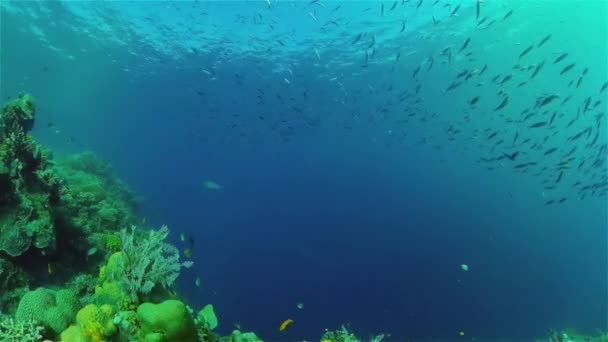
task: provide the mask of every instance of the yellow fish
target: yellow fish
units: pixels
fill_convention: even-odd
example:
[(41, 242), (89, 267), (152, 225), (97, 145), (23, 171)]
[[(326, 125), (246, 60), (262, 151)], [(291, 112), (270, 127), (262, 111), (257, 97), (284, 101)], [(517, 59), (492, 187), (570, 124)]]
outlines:
[(185, 241), (185, 237), (184, 233), (180, 233), (180, 239), (183, 243)]
[(464, 336), (466, 334), (462, 331), (460, 331), (459, 334), (460, 336)]
[(191, 250), (188, 248), (183, 251), (185, 257), (190, 258), (191, 258)]
[(279, 331), (284, 331), (288, 326), (294, 322), (292, 319), (287, 319), (281, 323), (279, 327)]
[(195, 281), (195, 284), (197, 288), (200, 287), (201, 282), (200, 277), (197, 277)]
[(34, 139), (33, 138), (33, 136), (29, 134), (25, 136), (27, 137), (26, 138), (30, 140)]
[(47, 270), (49, 274), (52, 274), (53, 272), (53, 268), (51, 263), (49, 262), (47, 265)]

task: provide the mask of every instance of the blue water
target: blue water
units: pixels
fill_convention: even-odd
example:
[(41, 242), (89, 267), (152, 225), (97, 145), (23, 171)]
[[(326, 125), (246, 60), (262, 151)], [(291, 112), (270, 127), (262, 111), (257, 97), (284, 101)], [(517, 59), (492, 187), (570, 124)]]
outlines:
[[(362, 338), (383, 332), (390, 341), (429, 340), (524, 341), (542, 336), (547, 330), (572, 328), (589, 333), (608, 328), (608, 245), (606, 191), (583, 197), (571, 184), (578, 180), (586, 184), (607, 179), (605, 158), (599, 167), (568, 171), (554, 198), (568, 197), (560, 205), (544, 205), (550, 197), (535, 169), (521, 173), (503, 161), (487, 164), (479, 159), (498, 156), (504, 151), (485, 139), (495, 129), (510, 143), (514, 131), (507, 117), (518, 117), (536, 96), (573, 94), (575, 105), (550, 107), (573, 115), (588, 94), (603, 102), (572, 127), (565, 128), (568, 117), (557, 117), (561, 125), (551, 137), (559, 147), (570, 143), (563, 139), (596, 122), (593, 116), (606, 112), (606, 93), (597, 93), (607, 76), (607, 3), (593, 0), (561, 5), (554, 1), (483, 3), (484, 15), (500, 19), (512, 8), (512, 18), (486, 30), (475, 29), (473, 2), (455, 2), (448, 8), (408, 2), (391, 12), (392, 1), (384, 1), (384, 16), (379, 14), (381, 2), (322, 1), (325, 7), (307, 2), (245, 1), (241, 2), (163, 2), (43, 3), (2, 2), (1, 100), (23, 91), (31, 92), (38, 102), (38, 121), (32, 134), (59, 156), (88, 149), (112, 163), (117, 175), (139, 196), (139, 215), (155, 226), (169, 225), (173, 243), (182, 249), (189, 244), (178, 239), (181, 232), (194, 240), (193, 267), (183, 272), (177, 287), (194, 309), (212, 302), (219, 317), (219, 333), (229, 334), (235, 323), (269, 341), (316, 340), (325, 331), (347, 323)], [(512, 72), (516, 78), (527, 79), (511, 68), (529, 42), (536, 43), (550, 31), (547, 50), (535, 51), (534, 62), (548, 59), (536, 82), (521, 89), (509, 83), (510, 103), (506, 115), (492, 111), (501, 100), (490, 87), (490, 76)], [(577, 77), (585, 64), (590, 70), (581, 88), (566, 85), (552, 61), (564, 50), (577, 62)], [(472, 81), (456, 92), (444, 92), (458, 71), (490, 65), (481, 88)], [(454, 56), (453, 66), (438, 57), (448, 44), (456, 52), (469, 36), (475, 57)], [(606, 141), (606, 118), (602, 116), (599, 143), (591, 148), (580, 144), (574, 155), (581, 160), (595, 154)], [(520, 148), (529, 160), (555, 165), (544, 152), (551, 144), (541, 150)], [(397, 104), (394, 96), (406, 89), (411, 95), (419, 82), (423, 92)], [(376, 54), (364, 68), (366, 47), (374, 33)], [(481, 92), (482, 107), (472, 111), (466, 102)], [(453, 142), (446, 131), (451, 124), (464, 128)], [(542, 138), (535, 130), (518, 128), (523, 137)], [(289, 317), (296, 323), (279, 333), (278, 324)], [(367, 33), (359, 49), (351, 44), (359, 32)], [(203, 187), (208, 179), (221, 185), (215, 192)], [(411, 77), (413, 70), (422, 63), (421, 82)], [(427, 72), (429, 54), (435, 56), (435, 67)], [(457, 16), (449, 17), (457, 3), (463, 5)], [(405, 34), (397, 35), (404, 17), (407, 23)], [(321, 27), (329, 19), (339, 23)], [(431, 15), (441, 22), (433, 26)]]

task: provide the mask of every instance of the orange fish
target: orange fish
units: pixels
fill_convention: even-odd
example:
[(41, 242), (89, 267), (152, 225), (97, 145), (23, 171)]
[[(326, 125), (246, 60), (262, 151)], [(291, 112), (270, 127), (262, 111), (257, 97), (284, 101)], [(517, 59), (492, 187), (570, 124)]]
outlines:
[(281, 323), (279, 327), (279, 331), (284, 331), (288, 326), (294, 322), (292, 319), (287, 319)]

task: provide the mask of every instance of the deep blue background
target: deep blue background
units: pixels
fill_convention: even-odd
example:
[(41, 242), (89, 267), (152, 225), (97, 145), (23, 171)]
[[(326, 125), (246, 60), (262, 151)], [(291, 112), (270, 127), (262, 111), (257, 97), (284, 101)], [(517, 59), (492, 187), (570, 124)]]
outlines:
[[(384, 124), (363, 124), (351, 131), (342, 124), (353, 113), (343, 113), (327, 93), (335, 95), (335, 88), (317, 82), (316, 69), (303, 65), (296, 70), (299, 87), (295, 91), (274, 74), (275, 63), (252, 59), (250, 63), (223, 61), (216, 82), (202, 82), (200, 69), (221, 55), (191, 56), (185, 61), (149, 62), (138, 69), (142, 77), (116, 70), (108, 58), (115, 58), (126, 64), (137, 59), (123, 50), (83, 44), (95, 56), (67, 63), (18, 30), (3, 35), (2, 99), (27, 89), (37, 97), (39, 122), (32, 134), (61, 154), (90, 149), (113, 164), (117, 174), (140, 196), (140, 215), (153, 225), (169, 224), (172, 241), (182, 249), (188, 245), (178, 240), (181, 232), (194, 239), (193, 268), (184, 271), (178, 285), (195, 310), (212, 302), (220, 320), (219, 332), (230, 333), (234, 322), (270, 341), (318, 339), (325, 328), (334, 329), (345, 323), (363, 337), (376, 333), (391, 333), (391, 340), (404, 341), (408, 338), (442, 340), (457, 339), (459, 330), (478, 340), (527, 340), (541, 335), (549, 328), (605, 329), (607, 317), (607, 243), (605, 198), (578, 201), (573, 194), (562, 207), (544, 207), (538, 179), (501, 169), (489, 172), (475, 162), (479, 156), (461, 152), (471, 141), (446, 142), (441, 150), (430, 144), (413, 144), (427, 133), (413, 131), (407, 143), (387, 142)], [(256, 106), (255, 95), (258, 87), (265, 89), (269, 100), (278, 92), (288, 98), (308, 89), (308, 101), (298, 98), (296, 105), (329, 115), (318, 118), (321, 124), (313, 128), (294, 120), (295, 135), (288, 139), (255, 118), (262, 112), (280, 118), (287, 109), (272, 99)], [(383, 103), (382, 96), (370, 96), (366, 85), (344, 83), (360, 101), (361, 112)], [(241, 138), (239, 129), (227, 129), (232, 122), (245, 123), (249, 138)], [(278, 324), (289, 317), (296, 321), (286, 332), (278, 333)], [(2, 28), (18, 27), (20, 20), (3, 16)], [(208, 191), (202, 184), (209, 179), (222, 185), (219, 191)], [(52, 120), (61, 132), (55, 133), (44, 126)], [(234, 73), (246, 80), (242, 86), (235, 85)], [(197, 275), (203, 280), (200, 289), (193, 285)], [(470, 266), (468, 273), (460, 270), (462, 262)], [(21, 55), (5, 52), (18, 47)], [(303, 311), (296, 308), (298, 302), (304, 303)], [(148, 56), (163, 58), (150, 50)], [(385, 82), (379, 77), (368, 82)], [(197, 97), (197, 89), (207, 93)]]

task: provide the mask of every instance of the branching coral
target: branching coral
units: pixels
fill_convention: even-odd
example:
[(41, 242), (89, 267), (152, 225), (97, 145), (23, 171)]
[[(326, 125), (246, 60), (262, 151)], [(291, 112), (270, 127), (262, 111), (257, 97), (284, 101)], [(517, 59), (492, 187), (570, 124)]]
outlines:
[(0, 318), (0, 341), (7, 342), (33, 342), (40, 341), (42, 338), (43, 327), (39, 326), (35, 321), (31, 320), (19, 322), (9, 317)]

